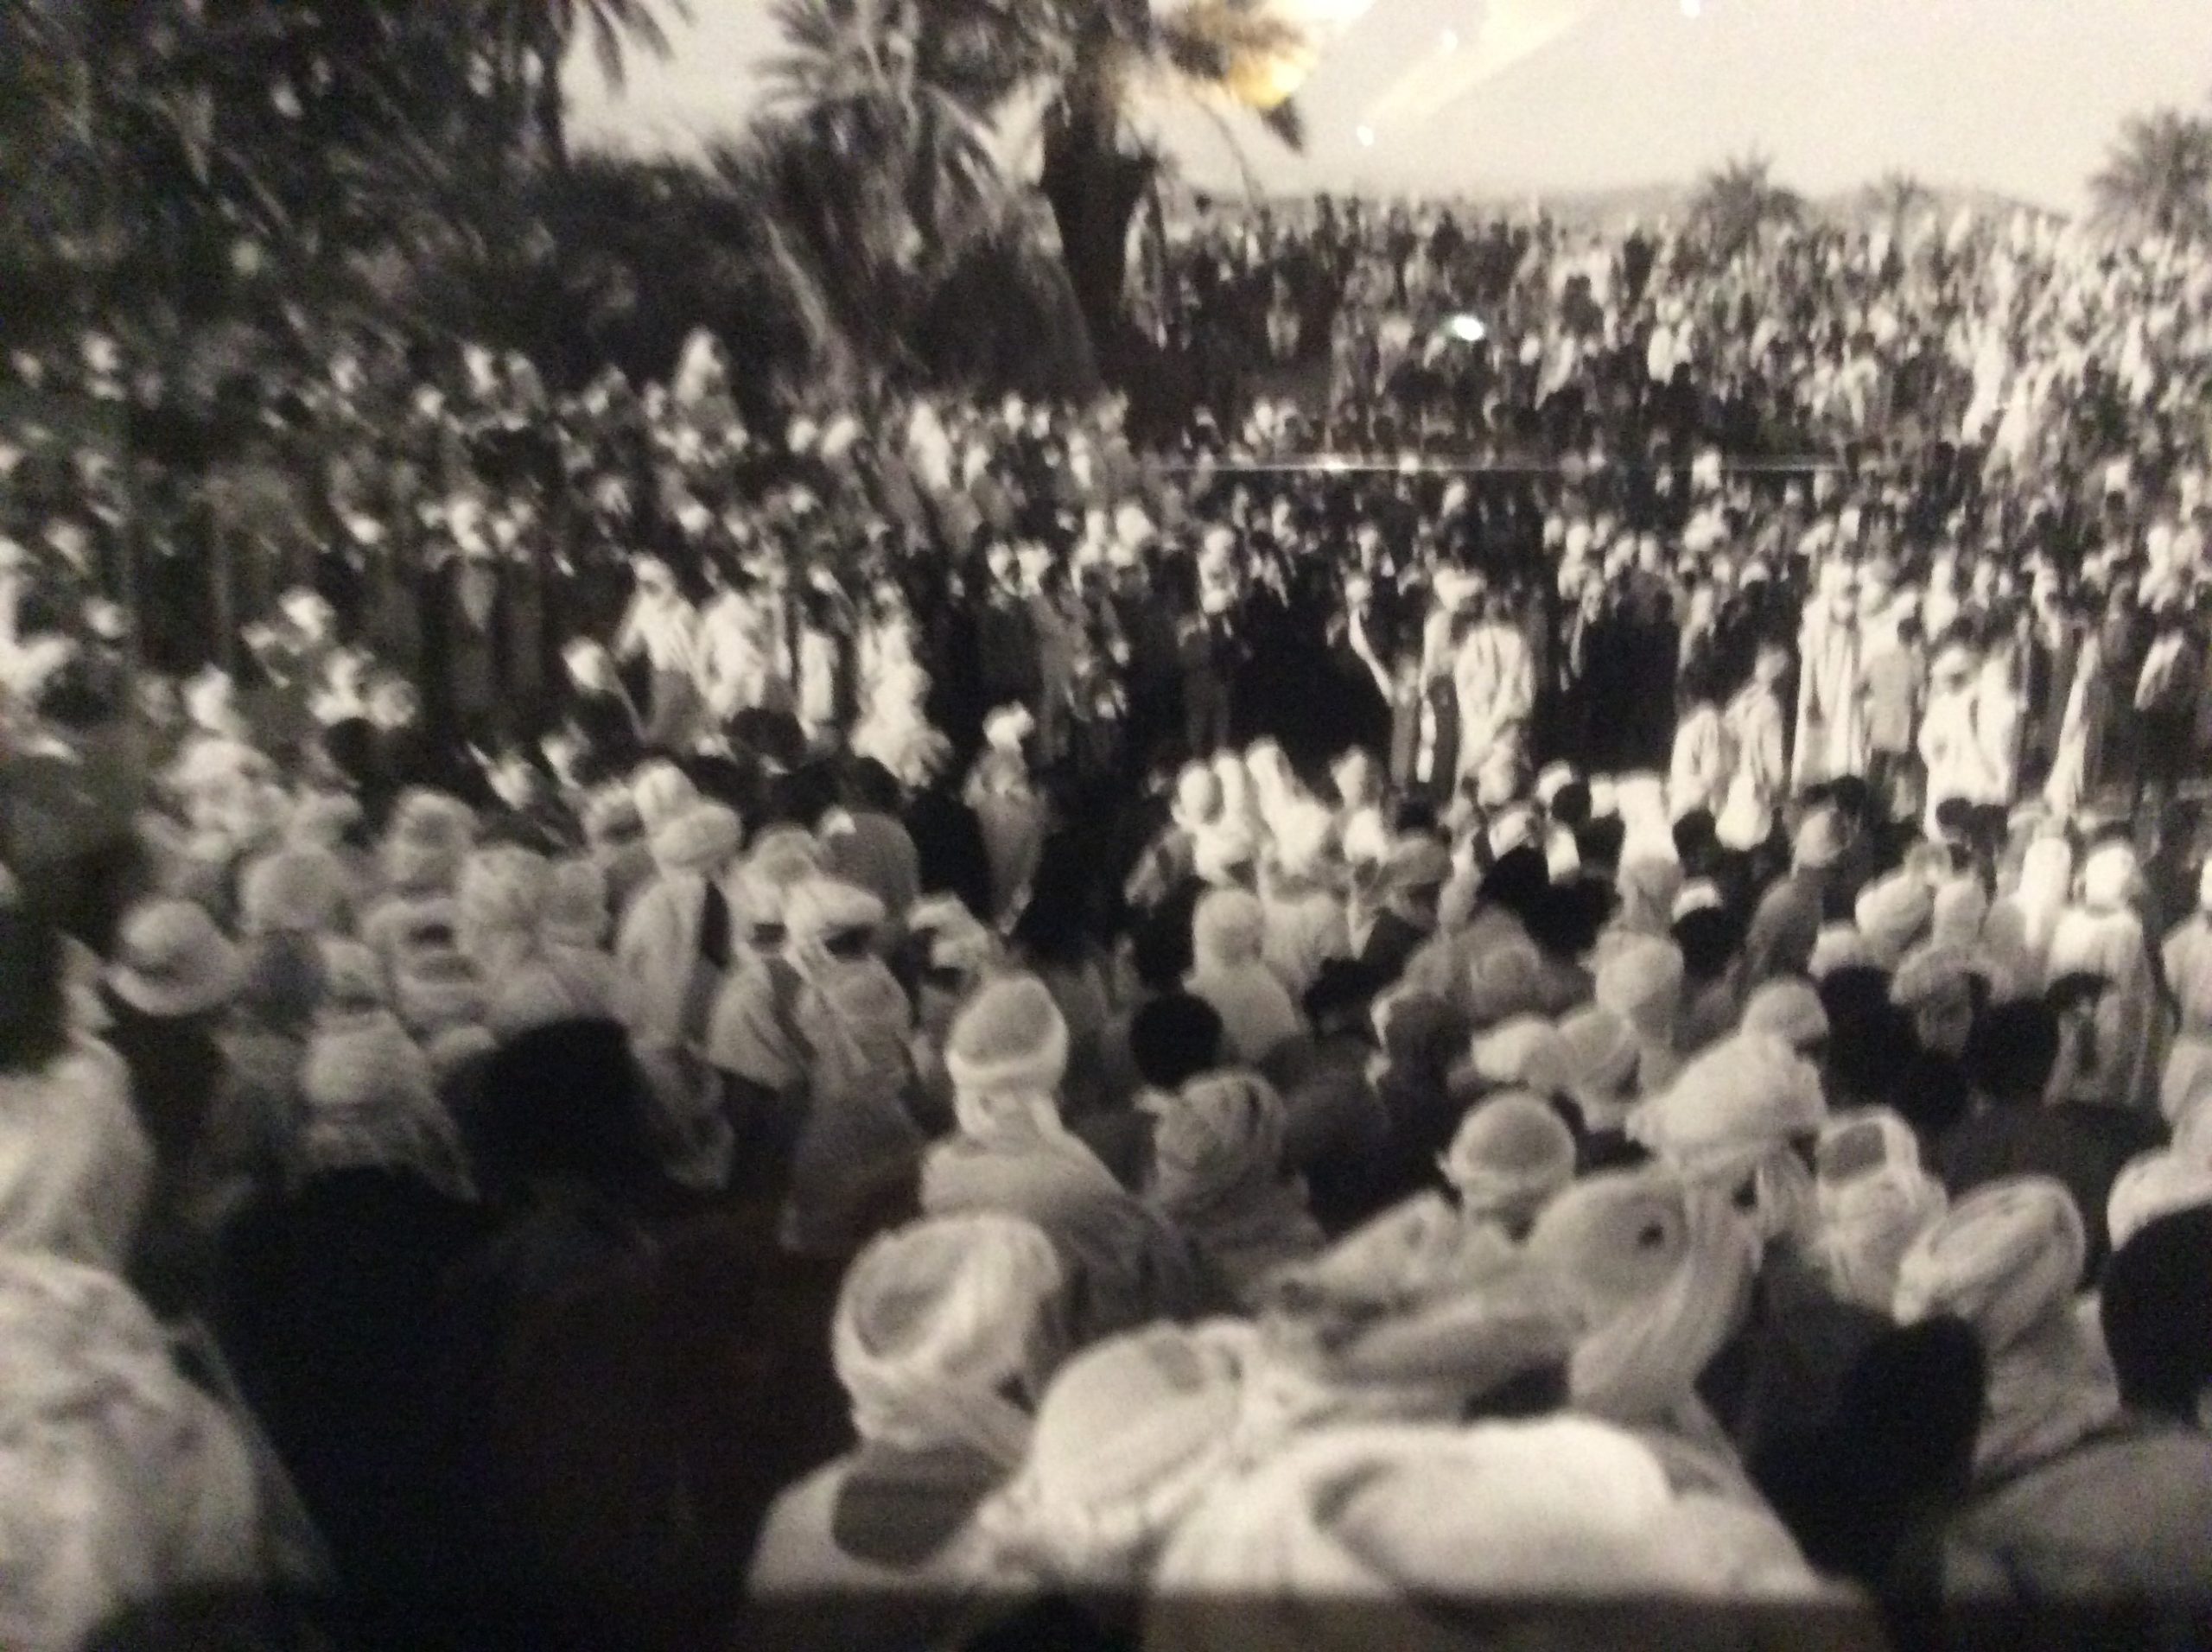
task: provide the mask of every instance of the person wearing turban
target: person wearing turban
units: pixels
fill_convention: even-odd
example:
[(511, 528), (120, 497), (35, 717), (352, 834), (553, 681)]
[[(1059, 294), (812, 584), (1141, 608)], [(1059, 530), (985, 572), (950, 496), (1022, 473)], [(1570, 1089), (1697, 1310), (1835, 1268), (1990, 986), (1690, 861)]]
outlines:
[(1909, 1325), (1939, 1313), (1955, 1315), (1974, 1329), (1989, 1362), (1989, 1386), (1975, 1461), (1977, 1482), (1986, 1485), (2054, 1458), (2112, 1419), (2120, 1406), (2110, 1373), (2075, 1308), (2074, 1292), (2086, 1258), (2088, 1241), (2079, 1210), (2063, 1185), (2047, 1177), (2021, 1177), (1991, 1183), (1963, 1198), (1909, 1247), (1899, 1267), (1894, 1311), (1898, 1322)]
[(1683, 953), (1670, 939), (1640, 937), (1624, 942), (1600, 963), (1595, 975), (1595, 1002), (1621, 1018), (1634, 1032), (1638, 1045), (1637, 1089), (1640, 1094), (1655, 1095), (1671, 1083), (1681, 1064), (1675, 1052), (1685, 976)]
[(1273, 1273), (1319, 1251), (1325, 1239), (1307, 1205), (1303, 1182), (1284, 1170), (1287, 1115), (1281, 1097), (1263, 1077), (1234, 1070), (1200, 1075), (1173, 1092), (1148, 1090), (1141, 1103), (1154, 1120), (1152, 1162), (1145, 1191), (1146, 1200), (1190, 1238), (1240, 1301), (1251, 1304)]
[(1818, 937), (1828, 886), (1847, 845), (1840, 815), (1832, 807), (1822, 807), (1808, 815), (1798, 829), (1793, 845), (1791, 871), (1768, 888), (1754, 912), (1745, 944), (1749, 985), (1755, 987), (1772, 978), (1804, 974)]
[(1837, 1116), (1823, 1128), (1816, 1153), (1815, 1193), (1818, 1223), (1812, 1253), (1839, 1299), (1886, 1315), (1894, 1303), (1897, 1270), (1908, 1247), (1948, 1210), (1948, 1196), (1942, 1184), (1921, 1167), (1917, 1139), (1904, 1121), (1886, 1109), (1874, 1109)]
[(1856, 924), (1875, 966), (1893, 970), (1904, 956), (1924, 936), (1934, 912), (1934, 890), (1926, 879), (1907, 867), (1872, 884), (1861, 893), (1853, 906)]
[(1496, 1254), (1497, 1239), (1522, 1243), (1543, 1208), (1573, 1181), (1577, 1142), (1555, 1108), (1533, 1093), (1504, 1090), (1481, 1101), (1466, 1113), (1438, 1163), (1451, 1195), (1418, 1194), (1392, 1214), (1408, 1253), (1411, 1277), (1447, 1279)]
[(1726, 1203), (1662, 1166), (1602, 1172), (1579, 1181), (1545, 1208), (1529, 1236), (1526, 1253), (1559, 1283), (1581, 1327), (1567, 1366), (1569, 1400), (1576, 1410), (1623, 1424), (1669, 1433), (1725, 1459), (1727, 1441), (1696, 1392), (1698, 1376), (1738, 1330), (1749, 1308), (1757, 1256), (1753, 1232)]
[(954, 1087), (955, 1133), (929, 1147), (922, 1162), (919, 1193), (923, 1209), (932, 1216), (988, 1209), (1028, 1217), (1046, 1232), (1082, 1286), (1083, 1305), (1074, 1334), (1083, 1342), (1159, 1317), (1184, 1318), (1204, 1306), (1211, 1293), (1188, 1240), (1126, 1190), (1063, 1121), (1058, 1097), (1067, 1061), (1067, 1027), (1047, 988), (1033, 975), (1008, 975), (988, 982), (955, 1020), (944, 1058)]
[(55, 1652), (107, 1642), (134, 1613), (161, 1618), (194, 1592), (254, 1592), (274, 1583), (264, 1541), (266, 1511), (251, 1448), (237, 1422), (179, 1368), (168, 1331), (116, 1276), (97, 1267), (29, 1250), (0, 1252), (0, 1636), (29, 1652)]
[(974, 1525), (989, 1550), (994, 1585), (1009, 1594), (1022, 1585), (1067, 1591), (1109, 1610), (1140, 1599), (1160, 1551), (1179, 1522), (1239, 1460), (1236, 1431), (1244, 1384), (1262, 1357), (1259, 1330), (1246, 1321), (1216, 1318), (1188, 1326), (1154, 1325), (1106, 1338), (1075, 1356), (1055, 1373), (1037, 1411), (1027, 1458), (1017, 1476), (979, 1510)]
[(1263, 961), (1266, 931), (1266, 911), (1257, 897), (1240, 889), (1217, 889), (1200, 898), (1192, 917), (1192, 967), (1187, 982), (1189, 990), (1211, 1005), (1222, 1017), (1230, 1052), (1236, 1061), (1268, 1071), (1283, 1071), (1283, 1064), (1294, 1064), (1309, 1035), (1294, 1000), (1278, 975)]
[(0, 1025), (7, 1029), (0, 1065), (0, 1249), (49, 1254), (119, 1273), (128, 1262), (150, 1187), (156, 1155), (131, 1102), (130, 1072), (116, 1052), (71, 1024), (60, 935), (15, 901), (0, 905)]
[(654, 771), (649, 770), (639, 799), (656, 868), (655, 876), (635, 893), (621, 918), (614, 950), (632, 1038), (661, 1099), (672, 1161), (683, 1163), (686, 1185), (718, 1187), (728, 1179), (734, 1148), (707, 1055), (713, 1016), (733, 956), (734, 920), (722, 879), (742, 840), (742, 825), (734, 810), (679, 790), (665, 802), (645, 795)]
[(2141, 918), (2135, 905), (2141, 874), (2134, 850), (2126, 843), (2107, 843), (2093, 851), (2083, 862), (2076, 901), (2060, 915), (2052, 934), (2046, 985), (2075, 974), (2102, 977), (2107, 985), (2094, 1012), (2095, 1060), (2069, 1088), (2069, 1096), (2124, 1109), (2148, 1109), (2154, 1100), (2164, 1029), (2164, 1009)]
[(2161, 953), (2165, 985), (2178, 1010), (2178, 1026), (2161, 1075), (2160, 1109), (2170, 1125), (2177, 1125), (2186, 1109), (2212, 1080), (2212, 861), (2208, 861), (2200, 874), (2197, 909), (2168, 932)]
[(1029, 1458), (1035, 1414), (1063, 1349), (1065, 1272), (1052, 1241), (1031, 1223), (1008, 1214), (977, 1212), (925, 1219), (875, 1239), (846, 1272), (831, 1331), (836, 1374), (849, 1401), (859, 1447), (785, 1490), (772, 1508), (748, 1567), (748, 1628), (761, 1643), (789, 1648), (888, 1649), (915, 1643), (957, 1611), (963, 1593), (991, 1575), (976, 1515)]
[(785, 955), (801, 979), (791, 1018), (806, 1054), (804, 1119), (794, 1146), (786, 1244), (809, 1254), (838, 1255), (858, 1243), (863, 1202), (878, 1178), (894, 1175), (918, 1158), (923, 1141), (904, 1103), (911, 1077), (912, 1007), (902, 987), (871, 948), (887, 915), (882, 902), (863, 889), (828, 877), (799, 882), (784, 898)]
[(2186, 1622), (2212, 1591), (2212, 1440), (2203, 1423), (2212, 1385), (2212, 1209), (2198, 1202), (2152, 1219), (2123, 1242), (2107, 1272), (2098, 1315), (2124, 1409), (2112, 1421), (1986, 1492), (1954, 1519), (1946, 1534), (1944, 1581), (1948, 1596), (1972, 1605), (2072, 1598), (2150, 1603), (2151, 1611)]
[[(1663, 1452), (1604, 1421), (1564, 1416), (1529, 1422), (1491, 1422), (1464, 1430), (1401, 1423), (1339, 1428), (1300, 1441), (1252, 1473), (1226, 1481), (1183, 1521), (1154, 1570), (1145, 1646), (1222, 1652), (1293, 1644), (1322, 1652), (1383, 1644), (1442, 1649), (1503, 1637), (1517, 1644), (1682, 1645), (1700, 1604), (1834, 1602), (1778, 1523), (1755, 1506), (1681, 1485)], [(1682, 1603), (1682, 1612), (1653, 1615), (1652, 1600)]]
[(1322, 804), (1298, 797), (1278, 808), (1272, 825), (1270, 853), (1262, 860), (1259, 891), (1266, 924), (1262, 956), (1296, 999), (1301, 1000), (1326, 962), (1351, 956), (1345, 904), (1329, 881), (1336, 821)]
[(1704, 1376), (1700, 1391), (1750, 1462), (1786, 1435), (1819, 1427), (1834, 1415), (1842, 1374), (1885, 1325), (1885, 1315), (1854, 1305), (1834, 1291), (1817, 1260), (1818, 1204), (1813, 1171), (1817, 1141), (1828, 1116), (1819, 1071), (1771, 1032), (1740, 1032), (1693, 1059), (1666, 1093), (1641, 1105), (1630, 1122), (1629, 1133), (1698, 1189), (1732, 1205), (1746, 1225), (1755, 1256), (1755, 1286), (1744, 1323)]

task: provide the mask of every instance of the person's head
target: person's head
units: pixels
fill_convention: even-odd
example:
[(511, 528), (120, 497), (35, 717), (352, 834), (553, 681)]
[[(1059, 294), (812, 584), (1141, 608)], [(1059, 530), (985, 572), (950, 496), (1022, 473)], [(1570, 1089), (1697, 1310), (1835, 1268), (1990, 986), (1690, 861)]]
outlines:
[(1961, 950), (1939, 942), (1921, 948), (1904, 961), (1891, 983), (1891, 998), (1911, 1016), (1917, 1045), (1926, 1052), (1953, 1058), (1963, 1058), (1987, 994), (1987, 982), (1970, 967), (1970, 961)]
[(1543, 853), (1533, 846), (1519, 845), (1503, 855), (1484, 875), (1478, 888), (1478, 901), (1484, 905), (1502, 909), (1527, 923), (1550, 886), (1549, 870)]
[(2059, 1020), (2047, 1004), (2030, 999), (1993, 1004), (1980, 1018), (1967, 1044), (1963, 1058), (1968, 1083), (1975, 1094), (1999, 1104), (2029, 1106), (2041, 1104), (2060, 1052)]
[(1529, 938), (1540, 950), (1557, 960), (1578, 960), (1590, 954), (1606, 917), (1604, 886), (1579, 880), (1569, 883), (1547, 886), (1532, 905), (1524, 920)]
[(1707, 906), (1688, 912), (1673, 924), (1671, 933), (1684, 958), (1686, 981), (1699, 986), (1710, 986), (1721, 982), (1742, 958), (1746, 928), (1740, 914), (1725, 907)]
[(2122, 1244), (2106, 1268), (2100, 1306), (2101, 1321), (2123, 1401), (2133, 1410), (2212, 1426), (2212, 1205), (2196, 1205), (2155, 1218)]
[(377, 728), (388, 733), (412, 727), (419, 717), (419, 699), (411, 683), (396, 676), (386, 676), (371, 687), (367, 697), (368, 721)]
[(1221, 1065), (1224, 1030), (1220, 1016), (1205, 1001), (1179, 991), (1163, 995), (1141, 1007), (1132, 1020), (1129, 1036), (1132, 1053), (1138, 1072), (1147, 1084), (1161, 1090), (1176, 1090), (1191, 1079)]

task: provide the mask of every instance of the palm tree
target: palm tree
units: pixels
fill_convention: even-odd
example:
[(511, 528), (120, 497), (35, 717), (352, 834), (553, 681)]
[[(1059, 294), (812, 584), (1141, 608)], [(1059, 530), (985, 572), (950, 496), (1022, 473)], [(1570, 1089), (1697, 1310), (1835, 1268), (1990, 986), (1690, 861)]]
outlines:
[(1266, 0), (1193, 0), (1173, 10), (1156, 11), (1149, 0), (1062, 0), (1052, 9), (1058, 32), (1044, 60), (1046, 105), (1040, 186), (1052, 208), (1071, 282), (1102, 363), (1110, 372), (1131, 346), (1124, 310), (1129, 229), (1161, 162), (1158, 153), (1133, 141), (1128, 124), (1136, 91), (1146, 80), (1165, 80), (1205, 98), (1225, 97), (1255, 112), (1263, 127), (1293, 150), (1303, 148), (1303, 119), (1287, 90), (1310, 60), (1312, 43), (1302, 28), (1267, 8)]
[(897, 367), (910, 353), (912, 323), (973, 238), (1001, 216), (1011, 199), (986, 147), (988, 100), (926, 67), (944, 54), (931, 9), (908, 0), (779, 0), (774, 13), (789, 49), (766, 66), (767, 103), (748, 149), (722, 152), (717, 164), (733, 184), (756, 194), (848, 334), (887, 367)]
[(1707, 174), (1698, 187), (1691, 207), (1693, 219), (1701, 226), (1713, 249), (1725, 259), (1758, 242), (1770, 227), (1797, 223), (1803, 215), (1803, 201), (1797, 194), (1773, 181), (1771, 159), (1751, 153)]
[[(842, 105), (831, 125), (854, 127), (859, 118), (850, 101), (856, 80), (870, 83), (869, 97), (916, 98), (918, 109), (894, 123), (913, 140), (902, 153), (908, 164), (951, 164), (950, 194), (969, 190), (974, 158), (958, 136), (963, 122), (980, 125), (1028, 98), (1041, 105), (1042, 190), (1059, 237), (1061, 259), (1094, 349), (1110, 361), (1128, 341), (1123, 308), (1129, 229), (1161, 162), (1130, 130), (1138, 91), (1161, 81), (1252, 110), (1268, 130), (1294, 149), (1302, 143), (1302, 124), (1288, 93), (1312, 60), (1312, 45), (1303, 29), (1271, 10), (1268, 0), (935, 0), (911, 8), (901, 0), (787, 0), (778, 16), (795, 51), (777, 71), (790, 105), (821, 98)], [(859, 54), (855, 62), (832, 72), (826, 60), (870, 29), (898, 37)], [(914, 187), (923, 200), (932, 188), (917, 176)]]
[(588, 37), (599, 69), (611, 88), (625, 86), (629, 51), (634, 48), (665, 60), (672, 46), (659, 11), (663, 5), (679, 22), (691, 20), (690, 0), (484, 0), (477, 27), (496, 102), (507, 111), (511, 124), (534, 127), (539, 152), (556, 169), (566, 168), (569, 159), (562, 69), (578, 41)]
[(2090, 181), (2097, 218), (2112, 229), (2142, 230), (2195, 240), (2212, 233), (2212, 123), (2171, 109), (2129, 118), (2102, 169)]
[(1892, 229), (1901, 227), (1910, 217), (1935, 205), (1935, 194), (1918, 177), (1900, 168), (1889, 171), (1867, 188), (1868, 203)]

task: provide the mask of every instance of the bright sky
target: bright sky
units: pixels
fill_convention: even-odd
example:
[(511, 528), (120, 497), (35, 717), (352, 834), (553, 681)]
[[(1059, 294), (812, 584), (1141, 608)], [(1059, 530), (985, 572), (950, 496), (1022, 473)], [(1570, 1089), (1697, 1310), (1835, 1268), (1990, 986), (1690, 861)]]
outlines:
[[(1781, 181), (1817, 196), (1845, 189), (1902, 167), (1937, 185), (1979, 187), (2071, 211), (2125, 115), (2166, 104), (2212, 112), (2212, 3), (2206, 0), (1281, 0), (1357, 16), (1332, 43), (1300, 95), (1310, 132), (1307, 155), (1295, 157), (1232, 112), (1243, 152), (1269, 190), (1488, 194), (1591, 189), (1678, 181), (1754, 146), (1774, 157)], [(674, 23), (675, 59), (634, 63), (627, 95), (611, 100), (594, 68), (575, 66), (578, 131), (642, 149), (686, 149), (706, 137), (741, 130), (757, 97), (753, 67), (778, 47), (766, 0), (692, 0), (693, 24)], [(1174, 99), (1160, 99), (1155, 119), (1193, 184), (1234, 187), (1236, 164), (1213, 124)]]

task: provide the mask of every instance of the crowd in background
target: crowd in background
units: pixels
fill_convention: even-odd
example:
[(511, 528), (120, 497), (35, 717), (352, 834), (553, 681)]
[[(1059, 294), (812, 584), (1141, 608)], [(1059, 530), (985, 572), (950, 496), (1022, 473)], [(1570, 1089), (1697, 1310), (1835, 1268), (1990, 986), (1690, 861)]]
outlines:
[[(1872, 1644), (1932, 1633), (1946, 1609), (2093, 1602), (2185, 1643), (2212, 1588), (2212, 903), (2194, 790), (2212, 734), (2204, 579), (2212, 275), (2159, 243), (2112, 250), (2031, 223), (1784, 233), (1721, 263), (1682, 239), (1333, 209), (1300, 226), (1220, 225), (1179, 254), (1220, 359), (1331, 355), (1328, 411), (1224, 402), (1172, 453), (1133, 451), (1120, 411), (915, 397), (748, 424), (719, 346), (695, 338), (668, 384), (550, 392), (526, 361), (482, 350), (345, 349), (307, 376), (229, 384), (243, 456), (180, 506), (187, 454), (105, 449), (36, 418), (2, 453), (9, 891), (0, 936), (0, 1643), (67, 1649), (133, 1611), (203, 1610), (288, 1645), (310, 1623), (349, 1647), (1254, 1645), (1358, 1635), (1310, 1602), (1348, 1596), (1456, 1645), (1452, 1597), (1760, 1603)], [(101, 336), (8, 365), (18, 405), (158, 403), (154, 368)]]

